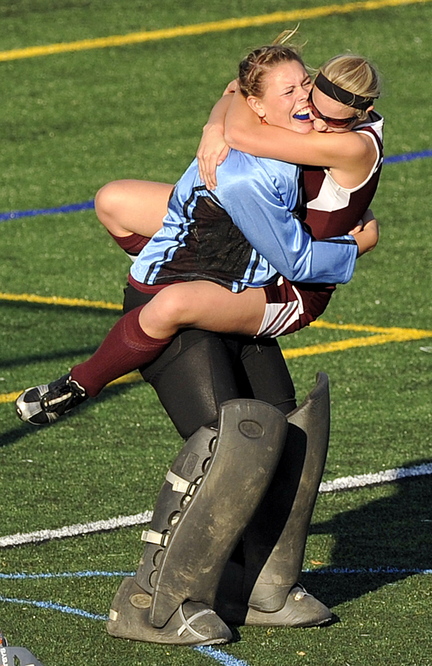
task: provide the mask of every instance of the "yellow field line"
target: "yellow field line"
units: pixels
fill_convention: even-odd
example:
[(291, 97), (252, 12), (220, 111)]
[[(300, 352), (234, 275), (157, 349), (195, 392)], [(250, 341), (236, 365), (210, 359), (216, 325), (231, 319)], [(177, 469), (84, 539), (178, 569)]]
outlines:
[[(412, 329), (395, 329), (392, 333), (392, 329), (388, 329), (390, 333), (379, 335), (373, 335), (366, 337), (349, 338), (339, 341), (321, 344), (311, 345), (303, 348), (287, 349), (281, 350), (285, 359), (297, 358), (301, 356), (312, 355), (342, 351), (358, 347), (372, 346), (394, 342), (403, 342), (421, 339), (428, 337), (432, 337), (432, 331)], [(345, 325), (344, 330), (350, 330), (349, 325)], [(374, 327), (369, 327), (372, 333)], [(355, 330), (354, 324), (351, 330)], [(334, 328), (335, 326), (328, 327)]]
[[(134, 383), (138, 381), (142, 380), (141, 374), (137, 370), (109, 383), (109, 385), (115, 385), (127, 383)], [(21, 393), (23, 389), (21, 390), (5, 394), (0, 394), (0, 404), (10, 403), (15, 401)]]
[(319, 320), (314, 322), (310, 325), (315, 328), (333, 329), (342, 330), (347, 330), (361, 332), (382, 333), (394, 335), (405, 335), (403, 333), (418, 330), (422, 335), (428, 333), (428, 330), (414, 329), (409, 329), (397, 327), (380, 327), (369, 325), (332, 323)]
[(31, 294), (19, 294), (1, 293), (0, 291), (0, 300), (5, 300), (15, 302), (37, 303), (41, 304), (58, 305), (76, 307), (82, 307), (104, 309), (122, 311), (122, 305), (101, 301), (92, 301), (76, 298), (66, 298), (54, 296), (47, 297)]
[[(53, 305), (57, 305), (69, 307), (81, 307), (122, 311), (122, 305), (120, 304), (97, 300), (95, 301), (85, 299), (53, 296), (43, 296), (35, 294), (21, 293), (22, 294), (0, 292), (0, 301), (4, 300), (12, 302), (20, 302)], [(381, 333), (395, 341), (401, 341), (409, 339), (420, 339), (426, 337), (432, 336), (432, 331), (427, 330), (395, 327), (379, 327), (370, 325), (333, 323), (320, 320), (311, 323), (311, 327), (347, 331), (351, 331), (373, 333)], [(369, 340), (372, 338), (357, 338), (357, 340)]]
[(255, 26), (262, 26), (267, 24), (299, 21), (338, 14), (344, 14), (361, 11), (370, 11), (388, 7), (392, 7), (430, 2), (432, 0), (367, 0), (362, 2), (351, 2), (343, 4), (336, 4), (314, 8), (275, 12), (270, 14), (228, 19), (217, 21), (157, 30), (136, 32), (123, 35), (116, 35), (99, 38), (89, 39), (65, 43), (60, 43), (23, 48), (0, 52), (0, 61), (4, 61), (50, 55), (60, 53), (127, 45), (131, 44), (186, 36), (197, 35), (213, 32), (219, 32)]
[[(371, 346), (396, 342), (403, 342), (432, 337), (432, 331), (428, 330), (393, 327), (386, 328), (368, 325), (350, 324), (337, 324), (320, 320), (312, 323), (310, 327), (347, 331), (366, 332), (372, 335), (345, 339), (327, 343), (311, 345), (302, 348), (284, 349), (282, 352), (285, 359), (290, 359), (308, 355), (315, 355), (342, 351), (358, 347)], [(12, 302), (20, 302), (67, 306), (72, 307), (85, 307), (121, 311), (122, 305), (101, 301), (91, 301), (83, 299), (58, 297), (57, 296), (45, 297), (32, 294), (13, 294), (0, 292), (0, 299)], [(141, 375), (137, 372), (126, 375), (111, 384), (127, 383), (139, 380)], [(17, 398), (21, 391), (0, 395), (0, 404), (13, 402)]]

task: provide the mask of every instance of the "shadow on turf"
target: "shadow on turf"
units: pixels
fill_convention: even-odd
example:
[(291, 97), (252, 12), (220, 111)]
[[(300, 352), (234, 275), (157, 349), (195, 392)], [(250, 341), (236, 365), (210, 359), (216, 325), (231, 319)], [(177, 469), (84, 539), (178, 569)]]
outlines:
[(2, 359), (2, 369), (27, 366), (38, 363), (59, 360), (68, 359), (68, 363), (71, 358), (78, 358), (81, 356), (89, 356), (94, 353), (96, 347), (93, 345), (79, 348), (69, 349), (47, 353), (25, 356), (27, 357), (14, 358), (4, 361)]
[[(78, 306), (71, 306), (54, 303), (39, 303), (20, 301), (16, 302), (3, 300), (0, 296), (0, 302), (4, 308), (22, 310), (34, 310), (39, 314), (41, 310), (45, 310), (57, 317), (65, 315), (70, 328), (72, 325), (76, 336), (81, 334), (88, 339), (88, 315), (104, 320), (108, 318), (107, 331), (115, 320), (119, 318), (121, 312), (96, 307)], [(60, 349), (52, 352), (40, 352), (36, 354), (2, 359), (2, 368), (14, 368), (48, 361), (74, 358), (93, 354), (98, 346), (99, 342), (93, 344), (75, 348)], [(25, 325), (16, 324), (17, 330), (21, 332), (29, 327)], [(48, 321), (47, 329), (49, 337), (51, 323)], [(35, 331), (39, 331), (40, 325), (35, 327)]]
[[(394, 484), (395, 492), (389, 497), (370, 502), (358, 509), (341, 513), (328, 522), (312, 525), (311, 534), (332, 534), (336, 542), (332, 552), (330, 568), (336, 571), (322, 574), (316, 573), (304, 574), (303, 581), (308, 590), (331, 607), (356, 598), (390, 583), (405, 579), (419, 570), (430, 569), (430, 554), (432, 550), (432, 534), (429, 509), (432, 505), (432, 476), (402, 479)], [(432, 462), (429, 460), (418, 460), (407, 463), (406, 467)]]
[[(44, 303), (27, 300), (15, 300), (4, 299), (0, 297), (0, 303), (10, 308), (33, 310), (44, 310), (52, 312), (54, 307), (56, 314), (61, 313), (61, 310), (74, 316), (78, 313), (95, 314), (112, 318), (121, 314), (121, 308), (117, 309), (106, 308), (96, 305), (83, 305), (72, 303), (70, 305), (54, 302)], [(70, 301), (74, 301), (73, 297)]]

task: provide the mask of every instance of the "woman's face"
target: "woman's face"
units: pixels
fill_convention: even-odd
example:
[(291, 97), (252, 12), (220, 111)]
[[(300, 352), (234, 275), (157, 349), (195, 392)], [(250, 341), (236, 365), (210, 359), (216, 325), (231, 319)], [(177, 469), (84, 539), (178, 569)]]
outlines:
[(313, 127), (313, 122), (310, 117), (310, 111), (308, 103), (308, 97), (312, 87), (311, 78), (301, 64), (296, 61), (277, 64), (266, 73), (264, 82), (265, 90), (263, 97), (249, 97), (248, 102), (253, 110), (270, 125), (276, 125), (302, 133), (308, 133)]
[[(319, 132), (346, 132), (351, 130), (359, 121), (354, 109), (329, 97), (315, 86), (311, 91), (310, 98), (311, 107), (310, 110), (310, 116), (312, 120), (314, 129)], [(338, 124), (343, 126), (337, 126)]]

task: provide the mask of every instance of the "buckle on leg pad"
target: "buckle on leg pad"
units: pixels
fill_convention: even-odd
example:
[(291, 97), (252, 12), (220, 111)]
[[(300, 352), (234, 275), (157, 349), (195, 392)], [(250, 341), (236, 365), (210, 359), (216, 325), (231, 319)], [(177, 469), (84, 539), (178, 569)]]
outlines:
[(174, 492), (178, 492), (186, 494), (189, 490), (191, 483), (190, 482), (169, 470), (166, 476), (166, 481), (172, 485), (172, 489)]
[(169, 539), (169, 533), (162, 533), (149, 529), (151, 530), (144, 530), (141, 536), (141, 540), (147, 543), (150, 543), (162, 546), (162, 547), (166, 547)]

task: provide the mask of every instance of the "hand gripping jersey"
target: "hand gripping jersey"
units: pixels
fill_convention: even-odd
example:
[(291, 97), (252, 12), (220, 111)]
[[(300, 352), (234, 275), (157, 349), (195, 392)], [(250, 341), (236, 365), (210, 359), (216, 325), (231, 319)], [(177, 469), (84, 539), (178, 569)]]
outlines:
[(139, 290), (144, 285), (164, 285), (183, 280), (205, 279), (214, 281), (236, 292), (248, 287), (262, 287), (275, 281), (278, 273), (293, 281), (344, 283), (352, 277), (357, 255), (357, 245), (351, 236), (344, 236), (330, 241), (313, 241), (296, 214), (299, 209), (298, 166), (279, 161), (255, 157), (232, 149), (227, 158), (218, 169), (218, 185), (215, 191), (209, 192), (200, 181), (196, 159), (190, 166), (174, 188), (163, 227), (144, 248), (131, 270), (130, 283)]

